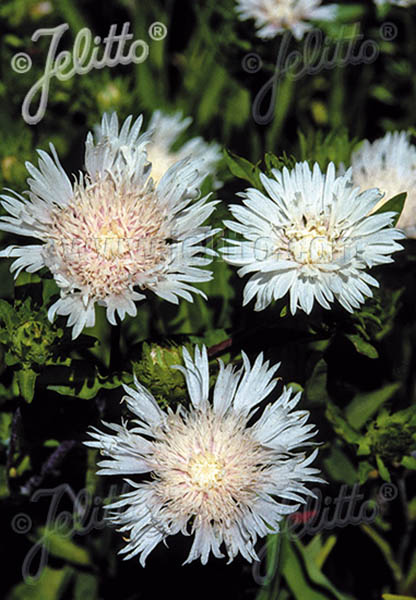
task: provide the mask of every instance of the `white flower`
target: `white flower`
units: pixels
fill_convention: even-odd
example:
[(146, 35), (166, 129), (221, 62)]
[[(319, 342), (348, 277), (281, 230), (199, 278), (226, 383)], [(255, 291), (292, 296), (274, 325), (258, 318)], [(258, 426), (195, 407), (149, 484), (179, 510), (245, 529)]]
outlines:
[(243, 352), (244, 367), (238, 370), (219, 361), (220, 367), (211, 399), (209, 392), (209, 371), (207, 353), (204, 346), (201, 351), (196, 347), (194, 361), (187, 351), (183, 351), (185, 367), (176, 367), (184, 373), (191, 402), (189, 411), (182, 405), (174, 412), (161, 410), (150, 393), (135, 380), (136, 391), (124, 385), (128, 408), (135, 416), (131, 426), (105, 423), (112, 433), (103, 433), (94, 428), (90, 435), (94, 440), (84, 444), (97, 448), (108, 458), (99, 463), (101, 475), (139, 475), (147, 473), (151, 476), (140, 482), (126, 481), (134, 488), (110, 506), (110, 520), (128, 535), (128, 543), (121, 551), (128, 559), (138, 554), (143, 567), (149, 553), (168, 536), (178, 534), (195, 535), (186, 564), (198, 558), (205, 564), (211, 551), (215, 557), (222, 557), (222, 543), (230, 561), (240, 552), (248, 561), (258, 560), (254, 546), (258, 537), (279, 531), (279, 523), (285, 515), (295, 512), (308, 496), (316, 497), (306, 486), (306, 482), (323, 482), (317, 476), (319, 471), (309, 466), (316, 457), (317, 449), (307, 457), (304, 452), (297, 452), (298, 446), (311, 446), (309, 439), (315, 435), (314, 426), (307, 423), (308, 411), (293, 410), (300, 400), (300, 392), (293, 397), (291, 391), (285, 389), (279, 398), (269, 404), (253, 424), (252, 420), (260, 402), (272, 393), (277, 383), (273, 376), (279, 365), (272, 367), (259, 355), (252, 367)]
[(201, 136), (192, 138), (177, 149), (173, 148), (181, 134), (188, 128), (192, 121), (190, 117), (183, 119), (181, 113), (170, 115), (163, 114), (159, 109), (153, 113), (148, 129), (150, 139), (147, 149), (148, 158), (152, 164), (152, 177), (156, 184), (170, 166), (181, 160), (192, 158), (202, 162), (203, 168), (200, 173), (199, 185), (210, 174), (214, 175), (216, 166), (221, 158), (220, 147), (217, 143), (206, 143)]
[(46, 266), (51, 271), (60, 289), (61, 298), (50, 307), (48, 315), (51, 322), (56, 314), (69, 316), (68, 326), (73, 326), (73, 338), (77, 337), (84, 327), (93, 326), (95, 321), (95, 303), (106, 306), (109, 323), (116, 325), (115, 312), (123, 319), (126, 313), (134, 317), (137, 312), (135, 301), (144, 299), (145, 295), (135, 289), (152, 291), (162, 298), (177, 303), (181, 297), (192, 302), (191, 292), (202, 293), (190, 284), (211, 280), (211, 272), (200, 268), (211, 262), (212, 251), (204, 248), (200, 243), (216, 232), (209, 227), (201, 226), (213, 211), (215, 202), (207, 202), (207, 197), (195, 201), (204, 167), (201, 160), (180, 161), (166, 171), (155, 188), (151, 179), (146, 149), (150, 134), (139, 136), (142, 120), (141, 116), (133, 123), (129, 116), (119, 131), (117, 115), (104, 116), (94, 138), (90, 132), (86, 138), (85, 171), (73, 185), (61, 166), (55, 150), (51, 144), (51, 155), (39, 150), (39, 168), (27, 162), (27, 168), (30, 173), (28, 199), (16, 193), (1, 196), (1, 204), (11, 215), (0, 218), (0, 229), (20, 235), (40, 239), (41, 243), (22, 246), (11, 246), (1, 252), (0, 256), (16, 258), (11, 267), (17, 276), (23, 268), (32, 273)]
[(409, 7), (415, 5), (416, 5), (416, 0), (374, 0), (377, 6), (378, 5), (390, 4), (395, 5), (401, 7)]
[(396, 229), (389, 227), (396, 213), (367, 216), (382, 196), (375, 188), (359, 194), (358, 188), (353, 188), (350, 169), (344, 176), (336, 177), (333, 162), (324, 175), (316, 163), (313, 170), (305, 163), (298, 163), (291, 172), (285, 167), (282, 172), (273, 169), (273, 179), (261, 174), (261, 180), (267, 195), (252, 187), (241, 194), (244, 206), (234, 205), (230, 208), (235, 220), (224, 222), (228, 228), (243, 236), (244, 240), (228, 240), (231, 245), (222, 250), (228, 263), (243, 267), (237, 272), (241, 276), (253, 273), (244, 290), (244, 305), (256, 297), (255, 311), (263, 310), (272, 302), (290, 293), (290, 309), (293, 315), (298, 308), (310, 314), (315, 300), (328, 310), (335, 297), (350, 313), (364, 302), (364, 296), (372, 296), (370, 285), (378, 287), (378, 282), (365, 271), (378, 264), (392, 262), (390, 253), (403, 248), (393, 240), (404, 238), (404, 234)]
[(315, 20), (326, 21), (335, 20), (337, 12), (337, 6), (333, 4), (325, 6), (321, 6), (321, 0), (237, 0), (236, 9), (241, 20), (255, 19), (255, 24), (258, 29), (257, 36), (264, 39), (273, 38), (287, 30), (291, 31), (296, 39), (300, 39), (304, 36), (305, 32), (311, 29), (311, 25), (308, 21)]
[(416, 147), (410, 143), (406, 132), (389, 132), (383, 137), (371, 143), (366, 139), (362, 146), (352, 154), (351, 161), (353, 183), (363, 189), (378, 187), (385, 195), (372, 211), (376, 210), (386, 202), (400, 193), (408, 192), (403, 211), (398, 222), (397, 227), (403, 228), (409, 237), (416, 237)]

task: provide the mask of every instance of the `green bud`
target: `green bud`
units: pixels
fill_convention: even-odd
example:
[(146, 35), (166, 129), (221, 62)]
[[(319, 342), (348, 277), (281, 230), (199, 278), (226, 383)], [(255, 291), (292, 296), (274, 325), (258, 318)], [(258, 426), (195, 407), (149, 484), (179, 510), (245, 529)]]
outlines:
[(366, 437), (368, 438), (372, 453), (377, 454), (386, 462), (400, 462), (403, 457), (411, 454), (416, 448), (416, 414), (414, 410), (410, 411), (407, 409), (390, 415), (383, 411), (376, 420), (369, 427)]
[(7, 366), (19, 364), (28, 367), (35, 364), (44, 365), (52, 356), (56, 341), (63, 336), (63, 331), (48, 321), (45, 309), (33, 310), (30, 305), (30, 301), (26, 300), (25, 302), (15, 301), (14, 306), (3, 301), (1, 307), (0, 322), (2, 326), (0, 339), (5, 355), (5, 362)]
[(161, 345), (154, 343), (148, 343), (144, 342), (142, 348), (142, 354), (140, 362), (132, 364), (134, 371), (138, 379), (154, 396), (158, 402), (162, 407), (183, 402), (187, 395), (185, 381), (181, 372), (171, 367), (175, 365), (183, 365), (182, 348), (176, 345)]

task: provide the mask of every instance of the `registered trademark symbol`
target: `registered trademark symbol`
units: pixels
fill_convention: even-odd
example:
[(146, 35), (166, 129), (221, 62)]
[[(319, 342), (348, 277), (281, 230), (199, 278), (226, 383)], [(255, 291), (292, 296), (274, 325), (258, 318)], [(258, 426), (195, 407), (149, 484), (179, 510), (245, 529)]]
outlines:
[(383, 483), (381, 487), (380, 486), (379, 494), (382, 500), (387, 501), (391, 501), (395, 499), (397, 497), (398, 493), (397, 487), (394, 484), (386, 482), (387, 483)]
[(153, 23), (152, 23), (148, 30), (149, 36), (150, 36), (152, 40), (158, 41), (162, 40), (166, 37), (167, 33), (167, 26), (160, 22), (155, 22)]
[(380, 28), (380, 37), (385, 41), (392, 41), (397, 37), (398, 33), (398, 28), (396, 24), (392, 22), (384, 22)]

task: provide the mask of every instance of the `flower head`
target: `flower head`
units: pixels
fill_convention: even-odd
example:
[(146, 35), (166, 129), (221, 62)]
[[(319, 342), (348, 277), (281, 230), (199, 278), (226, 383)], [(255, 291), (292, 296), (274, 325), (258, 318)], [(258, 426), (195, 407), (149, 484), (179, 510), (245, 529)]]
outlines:
[(359, 193), (358, 188), (353, 188), (350, 169), (344, 176), (336, 177), (334, 163), (330, 164), (325, 175), (315, 163), (313, 170), (305, 163), (298, 163), (291, 172), (285, 167), (282, 172), (273, 169), (273, 178), (260, 175), (266, 194), (252, 188), (241, 194), (244, 206), (232, 205), (230, 209), (236, 220), (224, 222), (228, 228), (244, 237), (243, 241), (229, 240), (231, 245), (222, 250), (228, 263), (243, 267), (238, 270), (240, 277), (253, 272), (244, 290), (244, 305), (256, 297), (255, 311), (263, 310), (272, 302), (290, 293), (290, 309), (293, 315), (298, 308), (310, 314), (315, 300), (328, 310), (335, 297), (350, 313), (364, 302), (364, 296), (372, 296), (370, 285), (378, 287), (378, 282), (365, 271), (375, 265), (392, 262), (391, 253), (402, 248), (395, 240), (405, 237), (402, 232), (390, 227), (395, 213), (389, 212), (378, 215), (368, 215), (381, 198), (381, 193), (374, 189)]
[(168, 168), (178, 161), (191, 158), (200, 161), (203, 166), (200, 173), (200, 184), (209, 175), (215, 173), (215, 168), (221, 157), (219, 144), (205, 142), (202, 137), (192, 138), (176, 150), (174, 147), (182, 133), (188, 128), (192, 121), (190, 117), (183, 119), (181, 113), (176, 113), (172, 115), (167, 115), (158, 110), (153, 113), (148, 129), (150, 139), (147, 149), (148, 158), (152, 164), (152, 177), (156, 184)]
[(407, 192), (407, 196), (403, 211), (398, 222), (397, 226), (405, 230), (406, 234), (411, 237), (416, 237), (416, 147), (410, 143), (406, 132), (389, 132), (383, 137), (371, 143), (366, 139), (362, 146), (352, 154), (351, 161), (353, 183), (363, 189), (377, 187), (385, 194), (372, 211), (377, 209), (390, 199), (402, 192)]
[(178, 302), (179, 297), (192, 301), (191, 292), (201, 292), (189, 284), (210, 280), (211, 272), (199, 268), (210, 263), (212, 251), (203, 248), (201, 242), (215, 232), (211, 228), (201, 226), (214, 209), (215, 202), (208, 202), (206, 197), (193, 202), (199, 193), (197, 187), (204, 167), (199, 160), (185, 160), (171, 166), (160, 179), (156, 187), (150, 177), (151, 169), (146, 152), (150, 134), (140, 135), (142, 117), (133, 122), (129, 116), (119, 130), (117, 115), (104, 116), (95, 137), (90, 132), (86, 139), (85, 172), (72, 184), (63, 169), (53, 146), (50, 155), (39, 150), (39, 167), (26, 163), (30, 174), (28, 200), (19, 194), (3, 195), (1, 205), (12, 215), (0, 218), (0, 229), (41, 240), (39, 244), (7, 247), (0, 255), (16, 258), (11, 267), (17, 276), (23, 268), (32, 273), (46, 266), (51, 271), (60, 289), (61, 297), (50, 307), (49, 316), (51, 322), (55, 315), (69, 315), (68, 325), (73, 327), (73, 337), (78, 336), (84, 327), (94, 326), (96, 302), (106, 307), (108, 320), (115, 325), (115, 311), (123, 319), (126, 313), (134, 317), (137, 312), (135, 301), (145, 299), (142, 290), (149, 290), (171, 302)]
[(291, 31), (296, 39), (300, 39), (304, 36), (305, 32), (311, 29), (310, 20), (333, 20), (336, 18), (337, 8), (334, 4), (325, 6), (321, 6), (321, 0), (237, 0), (238, 4), (236, 8), (241, 20), (255, 19), (255, 24), (258, 29), (257, 36), (266, 39), (273, 38), (287, 30)]
[(412, 6), (416, 4), (416, 0), (374, 0), (377, 5), (391, 4), (396, 6), (403, 7), (408, 7)]
[(307, 457), (297, 447), (310, 445), (309, 439), (315, 434), (313, 425), (307, 424), (308, 411), (293, 410), (299, 401), (300, 392), (293, 397), (291, 391), (285, 389), (279, 398), (267, 406), (260, 417), (248, 427), (260, 402), (274, 390), (276, 383), (273, 376), (279, 365), (272, 367), (259, 355), (252, 367), (243, 352), (243, 369), (236, 370), (231, 364), (226, 367), (221, 362), (211, 401), (209, 397), (209, 371), (207, 353), (204, 346), (201, 351), (196, 347), (194, 360), (184, 349), (184, 367), (176, 367), (184, 373), (191, 403), (189, 411), (182, 405), (175, 411), (162, 411), (147, 390), (135, 380), (135, 390), (125, 386), (128, 408), (136, 416), (132, 426), (107, 424), (112, 433), (103, 433), (95, 429), (91, 433), (93, 441), (84, 442), (109, 458), (99, 463), (101, 475), (151, 473), (152, 479), (139, 482), (127, 480), (133, 489), (110, 506), (110, 520), (129, 535), (128, 544), (120, 551), (130, 558), (139, 554), (142, 565), (153, 548), (168, 536), (179, 533), (196, 536), (186, 562), (199, 558), (204, 565), (211, 551), (217, 557), (222, 557), (221, 546), (226, 550), (230, 561), (240, 552), (248, 561), (258, 558), (254, 548), (257, 537), (279, 531), (279, 523), (284, 516), (295, 512), (308, 496), (315, 496), (306, 486), (306, 482), (322, 482), (316, 469), (309, 466), (317, 454), (317, 449)]

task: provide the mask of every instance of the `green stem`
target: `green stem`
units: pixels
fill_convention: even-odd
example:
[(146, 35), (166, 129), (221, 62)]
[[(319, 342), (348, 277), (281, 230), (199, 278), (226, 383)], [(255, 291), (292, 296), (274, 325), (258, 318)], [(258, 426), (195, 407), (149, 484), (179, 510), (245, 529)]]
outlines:
[(75, 35), (83, 28), (87, 25), (81, 12), (76, 8), (75, 3), (71, 0), (60, 0), (59, 5), (59, 11), (61, 15), (66, 21)]

